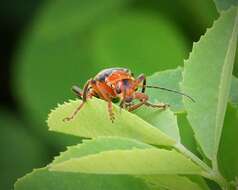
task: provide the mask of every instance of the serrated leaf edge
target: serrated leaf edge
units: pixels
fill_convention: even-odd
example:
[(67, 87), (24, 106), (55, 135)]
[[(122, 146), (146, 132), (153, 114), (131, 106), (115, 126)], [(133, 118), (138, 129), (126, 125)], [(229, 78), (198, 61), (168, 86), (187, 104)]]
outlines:
[[(192, 50), (189, 55), (187, 59), (184, 59), (184, 66), (182, 72), (182, 79), (179, 86), (180, 86), (183, 91), (184, 76), (186, 72), (186, 70), (184, 69), (187, 64), (189, 64), (189, 62), (188, 62), (190, 58), (195, 52), (193, 51), (195, 48), (196, 50), (198, 46), (200, 41), (205, 37), (205, 34), (213, 30), (214, 28), (214, 27), (219, 20), (219, 19), (224, 13), (228, 12), (232, 9), (238, 7), (232, 6), (230, 9), (226, 10), (220, 12), (220, 16), (214, 21), (211, 27), (207, 28), (203, 35), (202, 34), (197, 42), (193, 42)], [(192, 129), (194, 133), (194, 138), (195, 136), (196, 141), (201, 148), (200, 142), (197, 137), (195, 132), (194, 132), (193, 127)], [(184, 97), (183, 99), (183, 103), (185, 101)], [(188, 114), (186, 117), (188, 118)], [(203, 151), (201, 147), (202, 152)], [(205, 155), (207, 156), (206, 153)]]
[[(144, 143), (140, 141), (130, 138), (123, 137), (117, 136), (102, 136), (92, 139), (84, 139), (83, 138), (82, 143), (75, 145), (71, 146), (67, 146), (65, 151), (61, 152), (60, 153), (59, 155), (54, 157), (53, 161), (48, 165), (53, 165), (56, 163), (53, 163), (65, 153), (68, 151), (69, 151), (74, 148), (78, 148), (79, 149), (92, 143), (96, 143), (102, 140), (108, 140), (112, 139), (123, 140), (134, 142), (137, 144), (145, 145), (149, 147), (147, 148), (154, 148), (154, 146), (149, 144)], [(88, 154), (77, 158), (80, 158), (91, 155), (100, 153), (101, 152), (105, 152), (105, 150), (103, 150), (97, 153), (94, 153)], [(134, 149), (132, 148), (128, 149), (129, 150)], [(62, 163), (60, 162), (58, 162), (57, 164)], [(119, 149), (118, 149), (116, 150), (121, 150)], [(115, 150), (114, 148), (113, 150)], [(107, 151), (109, 151), (108, 149)], [(76, 157), (75, 159), (77, 159)], [(61, 161), (63, 162), (65, 161)]]
[[(133, 148), (129, 150), (114, 149), (116, 150), (103, 151), (99, 153), (93, 154), (79, 158), (73, 158), (63, 162), (56, 164), (52, 166), (50, 166), (49, 171), (57, 171), (61, 172), (62, 170), (55, 169), (58, 167), (65, 164), (65, 163), (70, 162), (76, 160), (85, 160), (96, 157), (99, 155), (104, 155), (104, 153), (115, 153), (119, 152), (128, 153), (132, 151), (145, 151), (145, 152), (149, 150), (159, 150), (173, 152), (177, 152), (179, 156), (183, 157), (183, 158), (196, 166), (200, 171), (195, 173), (202, 176), (206, 176), (207, 178), (207, 173), (198, 165), (190, 158), (177, 151), (174, 149), (169, 150), (165, 149), (149, 148), (142, 149), (138, 148)], [(195, 174), (194, 172), (188, 172), (185, 174)], [(103, 173), (94, 173), (97, 174), (105, 174)], [(115, 174), (113, 173), (106, 173), (109, 174)], [(140, 174), (143, 175), (148, 175), (146, 174)], [(160, 174), (164, 174), (162, 173), (157, 173)], [(168, 173), (163, 173), (166, 174), (170, 174)], [(128, 174), (131, 175), (133, 174)], [(90, 173), (89, 171), (88, 173)], [(135, 175), (137, 175), (136, 173)], [(177, 175), (176, 173), (175, 175)]]

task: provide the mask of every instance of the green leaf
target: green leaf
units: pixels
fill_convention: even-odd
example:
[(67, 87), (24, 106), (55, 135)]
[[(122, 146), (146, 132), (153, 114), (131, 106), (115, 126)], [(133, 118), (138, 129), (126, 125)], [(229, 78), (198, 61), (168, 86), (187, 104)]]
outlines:
[(230, 105), (228, 105), (224, 122), (224, 127), (223, 132), (221, 137), (221, 141), (218, 154), (218, 158), (220, 169), (223, 174), (226, 178), (230, 180), (234, 180), (236, 175), (237, 177), (238, 175), (238, 152), (236, 148), (238, 144), (238, 137), (237, 139), (238, 131), (238, 109)]
[(193, 131), (192, 130), (191, 126), (188, 121), (185, 113), (180, 113), (182, 114), (177, 114), (177, 118), (179, 129), (179, 130), (181, 137), (181, 143), (187, 148), (194, 153), (194, 154), (199, 155), (199, 153), (197, 149), (197, 146)]
[(61, 162), (66, 161), (73, 158), (79, 158), (81, 157), (99, 153), (104, 151), (115, 150), (119, 149), (120, 150), (126, 150), (136, 148), (142, 148), (140, 149), (148, 148), (152, 148), (153, 146), (131, 139), (124, 138), (120, 137), (98, 137), (98, 138), (91, 140), (83, 140), (83, 143), (75, 146), (72, 146), (68, 147), (68, 150), (60, 154), (60, 156), (56, 157), (52, 164), (57, 164)]
[(188, 119), (194, 131), (196, 139), (201, 146), (206, 156), (216, 162), (216, 156), (220, 139), (228, 98), (232, 75), (232, 71), (234, 60), (237, 41), (238, 24), (237, 15), (237, 9), (234, 8), (221, 14), (220, 18), (216, 21), (213, 27), (207, 31), (205, 35), (201, 38), (199, 42), (195, 44), (189, 58), (185, 63), (184, 72), (183, 74), (184, 78), (182, 85), (183, 91), (192, 96), (196, 101), (196, 103), (192, 103), (188, 100), (184, 99), (186, 109), (188, 113)]
[(147, 107), (143, 107), (135, 111), (136, 116), (137, 115), (155, 127), (156, 127), (164, 133), (166, 134), (178, 142), (180, 142), (180, 138), (179, 131), (177, 123), (176, 117), (172, 111), (169, 110), (171, 109), (161, 110), (155, 109)]
[(88, 101), (76, 116), (74, 119), (68, 122), (64, 122), (63, 119), (68, 116), (72, 114), (79, 105), (82, 102), (78, 100), (63, 104), (54, 110), (49, 114), (48, 123), (49, 129), (55, 131), (84, 137), (93, 138), (100, 136), (119, 136), (132, 138), (151, 144), (172, 146), (176, 142), (174, 140), (159, 130), (143, 120), (139, 117), (123, 109), (121, 111), (118, 106), (114, 105), (113, 107), (115, 114), (116, 118), (113, 124), (109, 118), (107, 107), (107, 103), (105, 101), (95, 98)]
[(151, 190), (156, 190), (161, 187), (166, 189), (167, 190), (190, 190), (209, 190), (209, 189), (204, 182), (202, 183), (200, 178), (200, 181), (193, 181), (188, 178), (184, 176), (174, 175), (153, 175), (149, 176), (142, 176), (141, 178), (146, 180), (146, 183), (150, 186)]
[[(230, 93), (229, 102), (234, 106), (238, 106), (238, 80), (234, 75), (232, 78)], [(238, 54), (237, 55), (238, 57)]]
[(214, 0), (215, 3), (218, 10), (219, 11), (227, 10), (228, 9), (232, 6), (238, 5), (238, 0)]
[(20, 179), (16, 182), (14, 190), (67, 190), (80, 190), (78, 189), (87, 190), (105, 190), (109, 189), (122, 190), (150, 190), (142, 179), (136, 178), (132, 176), (122, 175), (103, 175), (85, 174), (77, 173), (55, 172), (49, 171), (48, 168), (43, 168), (35, 170), (31, 173)]
[(190, 175), (188, 176), (189, 175), (185, 176), (188, 178), (193, 182), (197, 184), (204, 190), (210, 190), (210, 189), (206, 180), (202, 177), (194, 175)]
[(194, 174), (203, 175), (203, 170), (198, 166), (190, 160), (181, 154), (174, 150), (168, 150), (155, 148), (151, 148), (141, 149), (136, 148), (129, 150), (114, 150), (102, 152), (92, 155), (86, 156), (79, 158), (75, 158), (62, 162), (58, 164), (51, 165), (51, 171), (80, 172), (84, 173), (105, 174), (124, 174), (137, 175), (172, 174)]
[[(183, 67), (177, 67), (179, 68), (157, 72), (152, 75), (147, 77), (147, 81), (148, 85), (153, 85), (168, 88), (173, 90), (182, 91), (181, 89), (182, 73), (184, 69)], [(180, 95), (174, 93), (156, 89), (152, 89), (146, 88), (146, 93), (150, 98), (149, 100), (154, 103), (162, 102), (170, 105), (170, 108), (173, 112), (178, 113), (184, 113), (186, 112), (183, 101), (183, 97)], [(229, 96), (229, 102), (236, 104), (238, 104), (238, 79), (234, 76), (233, 75), (232, 80), (231, 88)]]
[[(179, 185), (183, 185), (186, 187), (194, 187), (195, 189), (199, 189), (197, 185), (185, 177), (173, 176), (168, 177), (168, 175), (161, 175), (157, 181), (157, 176), (136, 176), (138, 177), (123, 175), (104, 175), (94, 175), (94, 174), (63, 172), (51, 171), (49, 172), (48, 168), (45, 168), (36, 170), (17, 181), (15, 186), (15, 190), (42, 189), (75, 189), (79, 187), (83, 189), (111, 189), (113, 185), (115, 189), (154, 189), (153, 186), (156, 187), (156, 190), (163, 189), (165, 183), (169, 187), (174, 188), (176, 183)], [(92, 140), (84, 140), (83, 143), (75, 146), (69, 147), (67, 151), (58, 156), (49, 167), (53, 167), (66, 162), (73, 159), (78, 159), (99, 154), (102, 152), (109, 152), (115, 150), (135, 150), (156, 149), (153, 146), (136, 141), (132, 139), (123, 138), (119, 137), (102, 137)], [(129, 163), (125, 160), (120, 160), (120, 162)], [(192, 163), (186, 159), (189, 164), (187, 167)], [(116, 157), (114, 163), (117, 163)], [(155, 183), (156, 181), (156, 186), (151, 183)], [(197, 168), (196, 164), (194, 168)]]
[[(236, 50), (236, 60), (235, 61), (233, 73), (235, 77), (238, 77), (238, 47)], [(238, 46), (238, 45), (237, 44), (237, 46)]]
[[(168, 88), (173, 90), (182, 91), (180, 90), (180, 86), (179, 84), (182, 79), (182, 72), (183, 68), (179, 67), (175, 69), (158, 72), (148, 77), (147, 76), (148, 83), (147, 81), (148, 85), (153, 85)], [(146, 90), (146, 94), (148, 94), (151, 102), (156, 103), (161, 102), (169, 104), (172, 111), (177, 112), (183, 112), (185, 111), (182, 100), (182, 96), (174, 93), (157, 89), (151, 89), (147, 88)]]
[[(180, 84), (182, 80), (182, 73), (184, 68), (183, 67), (179, 67), (175, 69), (174, 69), (157, 72), (152, 75), (147, 77), (147, 81), (148, 85), (153, 85), (168, 88), (174, 90), (180, 91), (181, 92)], [(170, 108), (173, 112), (178, 113), (182, 113), (186, 112), (183, 101), (183, 97), (180, 95), (174, 93), (156, 89), (152, 89), (146, 88), (146, 93), (150, 98), (149, 100), (154, 103), (162, 102), (170, 105)], [(232, 78), (232, 82), (229, 101), (233, 103), (237, 103), (238, 105), (238, 80), (237, 78), (233, 76)]]

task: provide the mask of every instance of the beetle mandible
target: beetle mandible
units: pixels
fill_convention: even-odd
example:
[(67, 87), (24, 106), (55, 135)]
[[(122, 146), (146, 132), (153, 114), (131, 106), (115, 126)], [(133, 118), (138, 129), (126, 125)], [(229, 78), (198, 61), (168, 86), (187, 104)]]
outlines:
[[(108, 110), (111, 121), (113, 122), (115, 118), (113, 110), (112, 102), (120, 101), (120, 107), (126, 109), (130, 112), (137, 109), (143, 105), (152, 107), (157, 108), (165, 109), (165, 108), (170, 105), (162, 103), (158, 104), (154, 104), (149, 102), (149, 97), (145, 93), (146, 88), (155, 88), (169, 91), (183, 95), (189, 98), (194, 101), (191, 97), (183, 93), (173, 90), (157, 86), (152, 86), (146, 85), (146, 78), (144, 74), (140, 74), (136, 79), (133, 74), (129, 69), (125, 68), (109, 68), (103, 70), (97, 74), (94, 78), (89, 79), (85, 84), (82, 91), (78, 86), (73, 86), (72, 89), (81, 100), (82, 98), (82, 103), (78, 106), (72, 115), (63, 119), (65, 121), (69, 121), (73, 119), (84, 105), (87, 100), (93, 97), (96, 97), (107, 101), (108, 105)], [(131, 102), (136, 99), (140, 101), (136, 105)], [(140, 93), (137, 89), (141, 88)]]

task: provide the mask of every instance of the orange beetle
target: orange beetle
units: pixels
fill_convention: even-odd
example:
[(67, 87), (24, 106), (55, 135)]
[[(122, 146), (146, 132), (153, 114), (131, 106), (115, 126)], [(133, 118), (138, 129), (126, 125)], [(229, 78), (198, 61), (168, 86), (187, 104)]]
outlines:
[[(113, 122), (115, 118), (113, 111), (112, 102), (120, 102), (120, 107), (121, 107), (130, 111), (137, 109), (143, 105), (159, 108), (165, 109), (168, 105), (163, 103), (159, 104), (153, 104), (148, 101), (149, 97), (145, 93), (145, 88), (156, 88), (164, 90), (170, 91), (186, 96), (194, 101), (192, 98), (187, 95), (180, 92), (156, 86), (150, 86), (146, 85), (146, 78), (144, 74), (139, 75), (137, 78), (134, 78), (133, 73), (129, 69), (123, 68), (109, 68), (103, 70), (96, 75), (93, 79), (89, 79), (84, 86), (83, 90), (74, 85), (72, 89), (81, 100), (82, 98), (82, 102), (72, 115), (72, 116), (64, 118), (64, 121), (68, 121), (74, 118), (83, 106), (87, 100), (93, 96), (104, 100), (108, 102), (108, 110), (111, 121)], [(141, 102), (135, 104), (131, 103), (135, 98)], [(139, 87), (142, 87), (141, 92), (137, 92)]]

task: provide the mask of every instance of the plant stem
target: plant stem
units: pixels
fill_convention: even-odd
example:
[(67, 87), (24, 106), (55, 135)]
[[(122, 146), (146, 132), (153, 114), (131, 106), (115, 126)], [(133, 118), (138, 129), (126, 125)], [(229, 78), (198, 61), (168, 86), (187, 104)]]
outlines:
[(212, 159), (212, 166), (214, 171), (219, 171), (218, 166), (218, 165), (217, 161), (216, 156)]
[(227, 190), (229, 189), (229, 185), (228, 183), (220, 173), (218, 169), (218, 167), (217, 163), (213, 163), (216, 164), (213, 169), (211, 168), (194, 154), (180, 143), (178, 143), (173, 147), (176, 149), (180, 152), (182, 153), (198, 165), (205, 171), (202, 175), (207, 178), (214, 181), (220, 185), (220, 186), (223, 190)]
[(182, 153), (189, 158), (198, 165), (202, 168), (208, 173), (213, 173), (212, 169), (205, 163), (194, 154), (185, 147), (181, 143), (177, 143), (174, 147), (180, 152)]
[(217, 159), (217, 155), (216, 154), (212, 160), (212, 165), (215, 179), (214, 180), (221, 186), (223, 190), (228, 190), (229, 188), (229, 184), (226, 180), (221, 174), (219, 170)]

